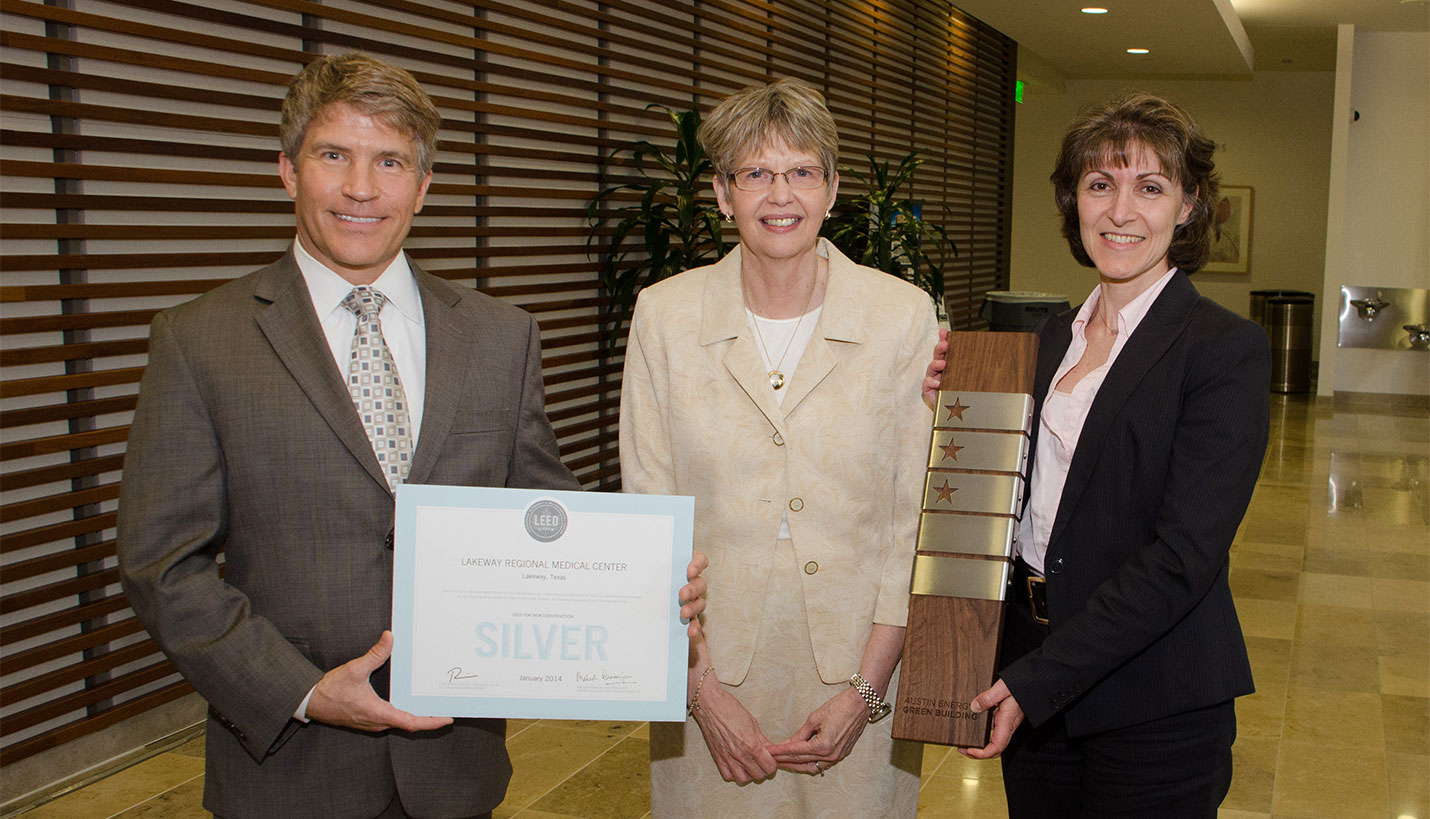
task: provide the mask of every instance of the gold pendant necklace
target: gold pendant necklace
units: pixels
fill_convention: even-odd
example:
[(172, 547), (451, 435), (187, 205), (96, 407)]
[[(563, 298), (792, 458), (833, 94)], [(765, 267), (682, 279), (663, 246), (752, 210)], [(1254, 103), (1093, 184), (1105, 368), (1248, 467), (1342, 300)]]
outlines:
[[(808, 312), (814, 293), (817, 289), (818, 269), (818, 262), (816, 262), (811, 290), (791, 336), (779, 360), (771, 370), (767, 373), (771, 387), (778, 392), (786, 383), (786, 377), (782, 370), (783, 363), (789, 352), (802, 324), (803, 319)], [(763, 339), (759, 324), (759, 316), (750, 311), (754, 317), (754, 324), (758, 340), (764, 359), (769, 362), (770, 358), (768, 349)], [(746, 309), (749, 310), (747, 297), (745, 297)], [(742, 276), (742, 297), (744, 297), (743, 278)]]

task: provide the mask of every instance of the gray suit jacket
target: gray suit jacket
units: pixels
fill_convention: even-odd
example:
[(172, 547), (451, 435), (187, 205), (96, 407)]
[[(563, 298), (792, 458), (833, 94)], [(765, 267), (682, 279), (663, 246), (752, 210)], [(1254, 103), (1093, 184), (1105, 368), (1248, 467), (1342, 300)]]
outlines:
[[(291, 251), (278, 262), (157, 316), (150, 331), (150, 354), (127, 450), (118, 526), (118, 548), (123, 586), (137, 615), (183, 674), (210, 703), (205, 808), (227, 817), (374, 816), (399, 792), (406, 810), (419, 816), (465, 816), (490, 810), (502, 800), (510, 773), (501, 720), (463, 720), (436, 732), (368, 734), (290, 718), (324, 671), (363, 654), (390, 624), (393, 500), (316, 317), (309, 295)], [(424, 414), (409, 481), (413, 483), (579, 489), (561, 461), (545, 411), (537, 324), (523, 311), (426, 274), (413, 266), (423, 304), (427, 342)]]

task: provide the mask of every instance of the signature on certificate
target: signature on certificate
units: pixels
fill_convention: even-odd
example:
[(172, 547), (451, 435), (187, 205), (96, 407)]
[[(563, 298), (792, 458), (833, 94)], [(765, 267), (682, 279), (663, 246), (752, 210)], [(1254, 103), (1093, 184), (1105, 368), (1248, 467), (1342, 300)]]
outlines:
[(623, 673), (613, 673), (603, 668), (599, 673), (576, 672), (577, 682), (586, 683), (599, 683), (610, 686), (629, 685), (636, 684), (636, 675)]
[(458, 680), (476, 679), (479, 675), (475, 673), (464, 673), (462, 667), (451, 667), (447, 673), (447, 681), (452, 682)]

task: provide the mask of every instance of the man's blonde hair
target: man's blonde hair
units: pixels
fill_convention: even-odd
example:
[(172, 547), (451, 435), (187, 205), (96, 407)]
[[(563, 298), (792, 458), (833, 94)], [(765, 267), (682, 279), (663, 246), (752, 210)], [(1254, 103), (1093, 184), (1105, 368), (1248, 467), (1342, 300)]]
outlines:
[(379, 120), (413, 139), (417, 153), (416, 159), (419, 177), (425, 177), (431, 170), (434, 159), (436, 136), (441, 116), (431, 99), (409, 72), (362, 53), (350, 52), (340, 56), (322, 57), (310, 63), (293, 79), (282, 105), (280, 140), (284, 154), (297, 166), (306, 130), (328, 105), (343, 103)]
[(722, 178), (735, 170), (741, 158), (761, 151), (772, 137), (781, 141), (791, 149), (817, 152), (829, 178), (835, 173), (838, 156), (838, 136), (837, 127), (822, 95), (811, 83), (795, 78), (783, 78), (767, 84), (747, 87), (725, 98), (703, 120), (697, 135), (711, 161), (716, 175)]

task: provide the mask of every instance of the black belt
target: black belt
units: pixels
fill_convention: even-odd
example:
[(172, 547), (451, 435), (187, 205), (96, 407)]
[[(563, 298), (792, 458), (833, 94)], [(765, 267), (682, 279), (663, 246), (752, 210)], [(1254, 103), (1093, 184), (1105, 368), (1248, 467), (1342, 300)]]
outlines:
[(1012, 588), (1010, 599), (1020, 605), (1027, 606), (1036, 622), (1046, 626), (1049, 622), (1046, 589), (1046, 579), (1032, 570), (1030, 566), (1019, 557), (1014, 559), (1011, 582)]

